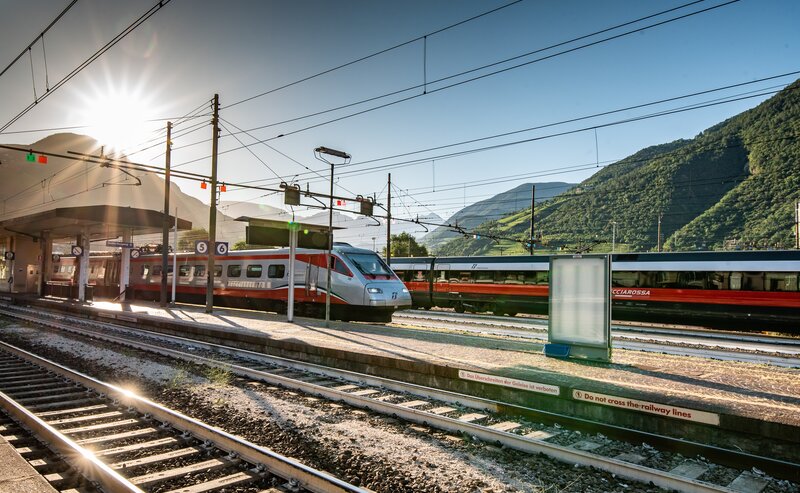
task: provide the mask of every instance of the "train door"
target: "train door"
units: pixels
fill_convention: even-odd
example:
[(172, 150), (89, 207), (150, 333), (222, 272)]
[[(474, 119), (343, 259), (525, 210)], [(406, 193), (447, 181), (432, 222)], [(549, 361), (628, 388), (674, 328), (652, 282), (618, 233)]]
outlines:
[(312, 298), (317, 296), (317, 288), (319, 276), (319, 266), (315, 265), (309, 261), (307, 265), (306, 274), (306, 280), (305, 284), (306, 288), (306, 296)]

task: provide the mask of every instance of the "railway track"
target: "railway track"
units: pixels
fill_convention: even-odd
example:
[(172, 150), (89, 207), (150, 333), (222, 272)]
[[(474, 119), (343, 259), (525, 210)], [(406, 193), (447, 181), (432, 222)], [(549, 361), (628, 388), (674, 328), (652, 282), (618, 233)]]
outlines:
[[(16, 307), (0, 311), (10, 316), (119, 345), (205, 365), (221, 367), (236, 375), (404, 419), (411, 422), (455, 433), (467, 434), (489, 442), (530, 453), (541, 453), (569, 463), (593, 467), (627, 478), (681, 491), (744, 491), (740, 485), (765, 484), (768, 480), (755, 476), (749, 470), (754, 467), (795, 482), (800, 481), (800, 465), (604, 424), (520, 407), (469, 396), (227, 347), (116, 326), (112, 324), (38, 313)], [(655, 456), (668, 449), (693, 457), (665, 471), (652, 466)], [(723, 485), (695, 480), (713, 466), (706, 459), (739, 469), (727, 471)], [(546, 425), (518, 419), (509, 420), (507, 415), (498, 413), (501, 408), (513, 414), (515, 408), (537, 414)], [(631, 453), (620, 453), (613, 442), (606, 436), (632, 443), (648, 443), (656, 446), (643, 445)], [(568, 428), (592, 430), (603, 434), (589, 435), (567, 432)]]
[[(611, 329), (615, 348), (691, 356), (698, 355), (724, 360), (768, 364), (784, 367), (800, 367), (800, 339), (705, 330), (636, 326), (615, 326)], [(393, 316), (394, 323), (439, 329), (500, 336), (533, 339), (543, 343), (547, 341), (547, 321), (540, 319), (500, 317), (491, 315), (461, 314), (439, 311), (432, 312), (411, 310), (402, 312), (396, 312)]]
[(0, 406), (11, 418), (64, 460), (69, 469), (51, 459), (41, 459), (41, 448), (32, 444), (30, 438), (13, 432), (11, 427), (3, 425), (2, 432), (8, 443), (19, 445), (21, 455), (31, 457), (31, 462), (55, 488), (61, 491), (85, 491), (95, 486), (105, 492), (135, 492), (148, 491), (192, 493), (239, 490), (260, 491), (366, 492), (323, 472), (316, 470), (135, 395), (124, 389), (100, 381), (0, 341)]

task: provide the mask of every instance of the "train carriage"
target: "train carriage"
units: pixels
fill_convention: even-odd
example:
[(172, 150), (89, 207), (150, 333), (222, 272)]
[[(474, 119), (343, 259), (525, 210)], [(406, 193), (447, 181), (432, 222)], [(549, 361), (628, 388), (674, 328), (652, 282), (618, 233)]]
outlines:
[[(612, 256), (612, 286), (613, 318), (620, 320), (629, 320), (699, 324), (717, 327), (755, 330), (770, 329), (800, 332), (800, 292), (798, 285), (800, 270), (800, 251), (775, 251), (771, 252), (709, 252), (616, 254)], [(533, 313), (546, 314), (548, 308), (549, 256), (393, 258), (390, 265), (411, 290), (414, 307), (450, 307), (457, 311), (491, 311), (497, 314)]]
[[(331, 289), (331, 317), (335, 319), (386, 322), (391, 320), (391, 315), (395, 310), (412, 306), (409, 291), (380, 257), (370, 250), (359, 249), (345, 244), (335, 244), (332, 254)], [(215, 257), (214, 280), (214, 305), (253, 309), (286, 313), (289, 279), (289, 249), (259, 250), (233, 251), (227, 255)], [(321, 250), (297, 249), (295, 261), (295, 305), (297, 314), (324, 318), (327, 291), (326, 252)], [(129, 283), (127, 290), (128, 299), (160, 300), (162, 277), (166, 275), (170, 293), (173, 275), (173, 258), (170, 254), (168, 272), (162, 272), (162, 255), (146, 255), (131, 260)], [(204, 304), (206, 299), (207, 279), (207, 256), (178, 253), (177, 258), (176, 300), (182, 302)], [(119, 257), (104, 257), (92, 256), (90, 260), (90, 283), (96, 289), (118, 290)], [(68, 283), (74, 286), (77, 273), (75, 258), (67, 256), (54, 263), (51, 284)]]

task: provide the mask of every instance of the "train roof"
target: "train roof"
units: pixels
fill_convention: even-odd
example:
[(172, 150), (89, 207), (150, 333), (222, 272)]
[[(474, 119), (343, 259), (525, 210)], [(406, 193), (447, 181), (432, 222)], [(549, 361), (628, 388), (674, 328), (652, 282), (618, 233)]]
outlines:
[[(622, 253), (612, 254), (612, 262), (627, 262), (631, 261), (640, 262), (693, 261), (800, 261), (800, 250), (778, 250), (774, 251), (707, 251), (685, 252), (656, 252)], [(547, 262), (553, 255), (480, 256), (424, 257), (395, 257), (391, 258), (391, 263), (429, 263), (434, 259), (439, 263), (461, 263), (480, 262), (503, 263), (536, 262)], [(560, 256), (568, 256), (571, 254), (564, 254)]]

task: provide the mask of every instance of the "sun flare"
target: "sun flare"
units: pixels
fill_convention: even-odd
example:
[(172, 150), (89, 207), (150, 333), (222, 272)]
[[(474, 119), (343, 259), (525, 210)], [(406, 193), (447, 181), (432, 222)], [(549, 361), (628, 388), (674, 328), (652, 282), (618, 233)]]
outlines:
[(109, 93), (88, 98), (84, 102), (84, 120), (88, 125), (86, 132), (101, 144), (114, 151), (130, 151), (141, 147), (154, 137), (154, 131), (158, 126), (157, 122), (149, 121), (153, 119), (148, 101), (139, 94), (133, 93), (109, 92)]

